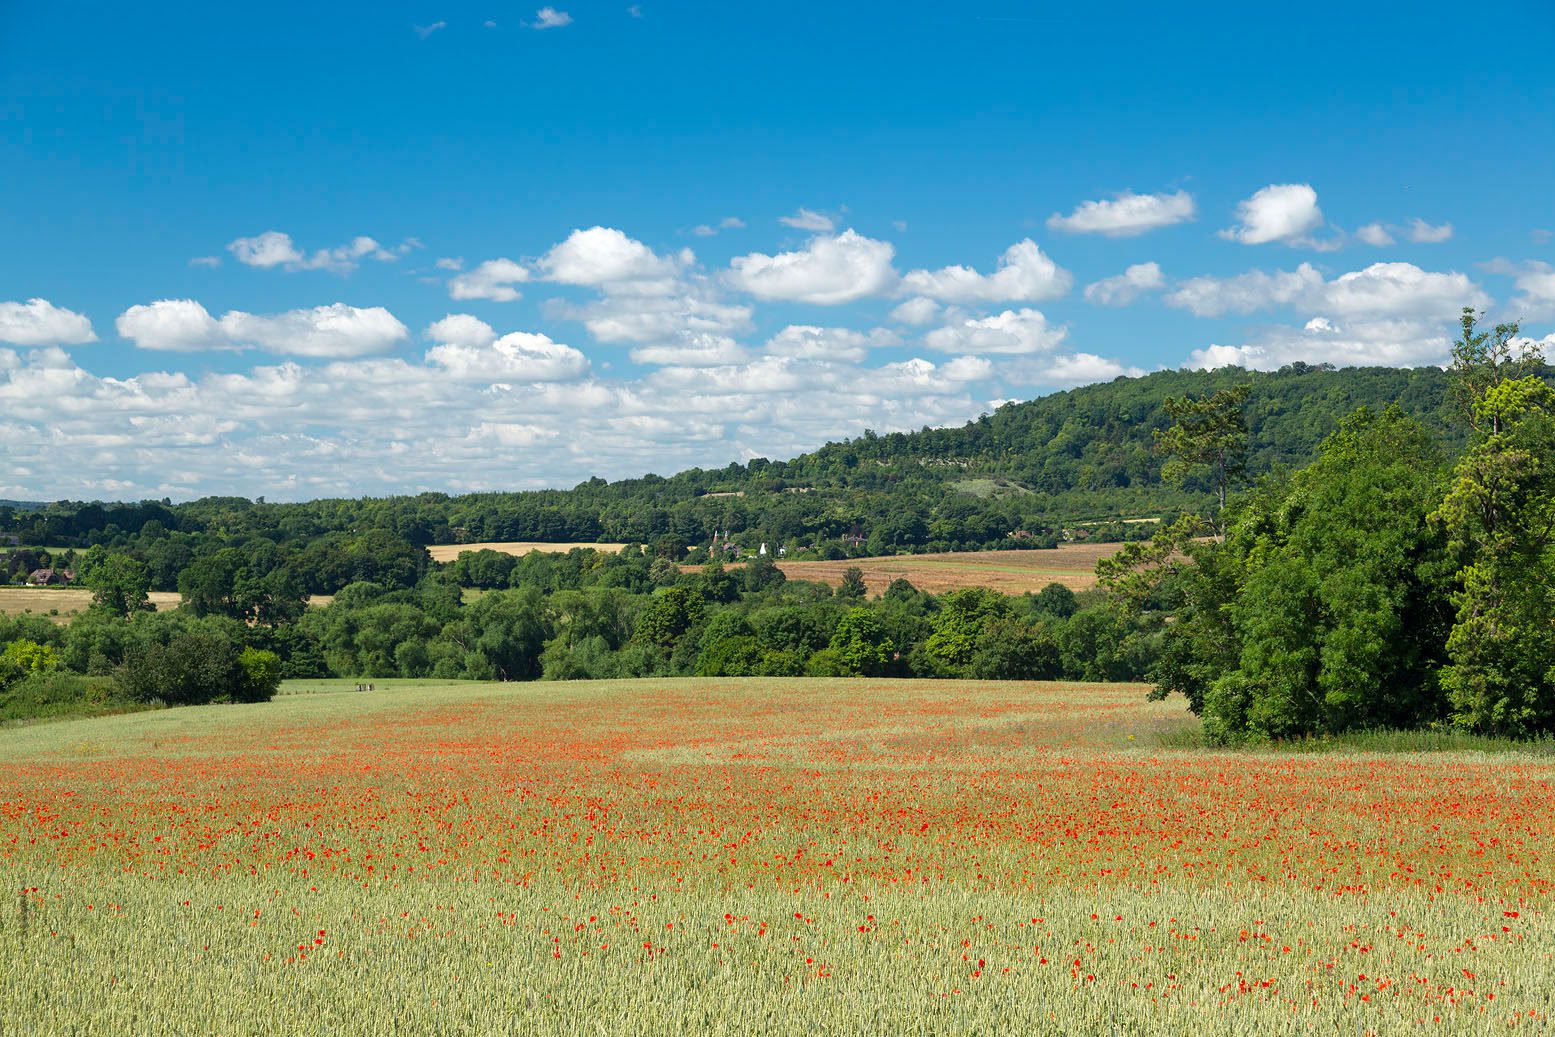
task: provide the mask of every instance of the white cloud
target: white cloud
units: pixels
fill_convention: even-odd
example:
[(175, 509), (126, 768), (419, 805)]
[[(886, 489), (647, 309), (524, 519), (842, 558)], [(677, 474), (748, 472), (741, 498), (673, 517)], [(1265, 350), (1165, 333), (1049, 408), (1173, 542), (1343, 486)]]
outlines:
[(438, 322), (428, 330), (439, 329), (448, 340), (425, 353), (427, 362), (442, 368), (452, 377), (461, 381), (495, 383), (523, 383), (571, 381), (586, 377), (590, 366), (586, 357), (576, 349), (554, 341), (544, 334), (516, 332), (482, 342), (483, 333), (473, 325), (485, 323), (469, 318), (451, 326), (449, 322), (458, 320), (457, 314)]
[(633, 362), (641, 364), (689, 367), (718, 367), (745, 363), (749, 358), (749, 353), (729, 336), (706, 333), (695, 333), (682, 336), (679, 340), (635, 348), (629, 353)]
[(1327, 283), (1305, 303), (1308, 308), (1321, 314), (1345, 317), (1393, 317), (1454, 319), (1465, 305), (1479, 307), (1489, 304), (1489, 297), (1464, 274), (1456, 272), (1430, 272), (1408, 263), (1374, 263), (1362, 270), (1346, 273)]
[(1514, 285), (1519, 294), (1507, 304), (1516, 320), (1555, 318), (1555, 267), (1543, 261), (1530, 261), (1521, 265), (1499, 260), (1487, 265), (1492, 272), (1508, 275), (1514, 277)]
[(611, 296), (583, 306), (559, 305), (551, 308), (552, 316), (580, 320), (597, 340), (608, 343), (627, 342), (650, 343), (692, 334), (712, 333), (725, 334), (743, 331), (750, 327), (753, 310), (750, 306), (723, 303), (699, 291), (693, 286), (684, 286), (682, 294), (659, 296)]
[(833, 219), (825, 215), (806, 208), (801, 208), (792, 215), (779, 217), (779, 222), (790, 227), (806, 231), (820, 233), (831, 233), (835, 228), (835, 223)]
[(1452, 336), (1445, 323), (1410, 320), (1381, 320), (1340, 323), (1316, 317), (1301, 328), (1285, 327), (1269, 328), (1251, 342), (1239, 346), (1215, 345), (1193, 351), (1186, 366), (1207, 369), (1231, 365), (1260, 370), (1272, 370), (1296, 362), (1314, 364), (1329, 363), (1338, 366), (1423, 366), (1443, 363), (1448, 357)]
[(1103, 381), (1109, 381), (1121, 376), (1137, 377), (1145, 373), (1142, 369), (1089, 353), (1083, 352), (1017, 361), (1006, 368), (1005, 373), (1013, 383), (1021, 385), (1066, 388)]
[(435, 262), (435, 267), (439, 269), (455, 272), (462, 270), (464, 262), (463, 257), (440, 257)]
[(567, 12), (558, 10), (549, 6), (544, 6), (537, 11), (531, 27), (537, 30), (543, 30), (567, 26), (572, 23), (573, 19)]
[(517, 301), (522, 295), (513, 285), (529, 282), (531, 275), (530, 271), (520, 264), (505, 258), (484, 261), (471, 271), (460, 274), (449, 281), (448, 287), (451, 298), (463, 300), (482, 299), (504, 302)]
[[(356, 270), (363, 259), (392, 263), (397, 257), (396, 253), (383, 248), (374, 238), (360, 235), (347, 244), (331, 249), (320, 249), (308, 257), (297, 248), (288, 234), (271, 230), (252, 237), (240, 237), (229, 243), (227, 248), (241, 264), (262, 269), (281, 267), (289, 271), (321, 269), (343, 274)], [(408, 242), (397, 250), (401, 254), (413, 246)]]
[(941, 311), (939, 304), (930, 299), (915, 296), (894, 307), (890, 315), (892, 320), (902, 324), (919, 325), (930, 323), (938, 317)]
[(935, 271), (921, 270), (910, 271), (902, 280), (903, 289), (914, 294), (943, 301), (958, 302), (994, 302), (1039, 301), (1058, 298), (1067, 293), (1072, 283), (1072, 276), (1061, 268), (1030, 239), (1025, 239), (1009, 247), (1001, 256), (994, 273), (984, 276), (968, 266), (948, 266)]
[(1202, 276), (1183, 281), (1165, 296), (1167, 306), (1185, 309), (1200, 317), (1217, 317), (1229, 313), (1247, 314), (1258, 310), (1291, 303), (1305, 296), (1323, 281), (1322, 275), (1311, 265), (1303, 263), (1294, 271), (1277, 271), (1271, 274), (1256, 269), (1227, 279)]
[(406, 327), (382, 307), (359, 308), (340, 303), (271, 315), (257, 315), (232, 310), (217, 320), (197, 301), (167, 299), (130, 307), (120, 315), (115, 324), (120, 335), (133, 341), (138, 348), (181, 352), (242, 348), (253, 344), (271, 352), (310, 357), (350, 358), (385, 352), (409, 336)]
[(818, 360), (836, 360), (854, 362), (862, 361), (871, 349), (899, 344), (900, 338), (888, 329), (877, 328), (867, 332), (841, 327), (822, 327), (810, 325), (788, 325), (767, 341), (765, 350), (769, 355)]
[(1393, 245), (1395, 240), (1390, 231), (1380, 223), (1374, 222), (1360, 227), (1355, 234), (1357, 239), (1368, 245), (1376, 247), (1384, 247)]
[(1434, 226), (1417, 217), (1411, 220), (1408, 230), (1409, 239), (1416, 243), (1440, 243), (1449, 240), (1455, 231), (1451, 222)]
[(1095, 304), (1109, 306), (1126, 306), (1146, 292), (1157, 290), (1164, 286), (1164, 278), (1158, 263), (1148, 262), (1127, 267), (1123, 274), (1103, 279), (1086, 286), (1084, 293), (1085, 300)]
[(1067, 337), (1067, 328), (1050, 328), (1044, 315), (1037, 310), (1026, 308), (1017, 311), (1007, 310), (997, 315), (979, 319), (968, 318), (930, 331), (925, 337), (925, 344), (938, 351), (971, 354), (1026, 354), (1053, 349)]
[(221, 325), (234, 342), (254, 344), (270, 352), (306, 357), (351, 358), (385, 352), (408, 337), (408, 329), (383, 307), (360, 308), (341, 303), (272, 315), (254, 315), (235, 310), (222, 316)]
[(720, 220), (716, 225), (708, 224), (703, 224), (692, 228), (691, 233), (699, 237), (713, 237), (723, 230), (745, 228), (745, 222), (738, 217), (728, 216)]
[(1303, 263), (1294, 271), (1252, 271), (1226, 279), (1203, 276), (1184, 281), (1166, 295), (1166, 303), (1204, 317), (1217, 317), (1229, 313), (1244, 314), (1285, 305), (1308, 315), (1374, 319), (1392, 317), (1428, 319), (1452, 318), (1466, 305), (1480, 306), (1488, 303), (1488, 296), (1464, 274), (1453, 272), (1429, 272), (1406, 262), (1374, 263), (1361, 270), (1348, 272), (1327, 282), (1312, 265)]
[(423, 40), (435, 33), (446, 27), (446, 21), (438, 21), (425, 26), (412, 26), (414, 32)]
[(89, 343), (97, 340), (89, 319), (83, 315), (55, 305), (43, 298), (32, 298), (24, 302), (0, 302), (0, 341), (31, 347)]
[(1191, 220), (1195, 217), (1196, 209), (1192, 196), (1184, 190), (1169, 194), (1137, 194), (1126, 190), (1110, 200), (1083, 201), (1068, 217), (1053, 213), (1047, 221), (1048, 228), (1073, 233), (1097, 233), (1112, 237), (1136, 236), (1155, 229)]
[(137, 348), (184, 352), (236, 348), (219, 322), (197, 301), (189, 299), (163, 299), (148, 304), (131, 306), (116, 319), (116, 329), (119, 335), (134, 342)]
[(189, 260), (190, 267), (211, 268), (219, 268), (222, 262), (219, 256), (207, 256), (195, 257)]
[(890, 243), (867, 238), (850, 229), (835, 237), (820, 236), (813, 238), (803, 250), (769, 255), (754, 253), (732, 259), (728, 279), (732, 285), (760, 298), (805, 302), (824, 305), (840, 304), (888, 292), (895, 285), (897, 276), (892, 264), (894, 249)]
[[(669, 289), (679, 269), (676, 261), (656, 255), (649, 247), (614, 228), (597, 226), (584, 230), (575, 230), (562, 242), (552, 248), (537, 264), (547, 280), (565, 284), (597, 287), (605, 290), (660, 294)], [(679, 257), (680, 262), (689, 264), (693, 257), (688, 252)]]
[(448, 344), (470, 348), (479, 348), (489, 345), (496, 340), (497, 336), (493, 328), (484, 321), (467, 314), (450, 314), (428, 326), (424, 336), (435, 343)]
[(1219, 232), (1221, 237), (1250, 245), (1274, 242), (1311, 246), (1316, 244), (1310, 235), (1324, 224), (1324, 219), (1319, 207), (1315, 190), (1309, 184), (1280, 184), (1264, 187), (1237, 205), (1238, 225)]

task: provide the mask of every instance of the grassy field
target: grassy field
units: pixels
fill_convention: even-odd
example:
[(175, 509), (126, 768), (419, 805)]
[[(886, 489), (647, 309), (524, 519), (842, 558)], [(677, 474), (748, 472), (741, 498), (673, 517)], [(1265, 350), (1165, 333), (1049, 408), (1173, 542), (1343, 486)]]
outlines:
[[(968, 587), (988, 587), (1007, 594), (1035, 593), (1054, 581), (1077, 591), (1095, 586), (1094, 568), (1097, 560), (1115, 553), (1122, 545), (1115, 543), (1083, 544), (1063, 544), (1054, 550), (1035, 550), (939, 553), (827, 561), (783, 561), (776, 563), (789, 578), (820, 582), (836, 587), (849, 567), (859, 567), (870, 595), (880, 595), (895, 578), (907, 578), (916, 588), (936, 594)], [(733, 563), (728, 568), (738, 568), (740, 563)], [(686, 566), (690, 572), (700, 567)]]
[[(46, 588), (20, 587), (0, 587), (0, 614), (12, 614), (30, 611), (43, 615), (57, 610), (56, 620), (66, 623), (70, 617), (84, 610), (91, 605), (92, 592), (84, 588), (74, 587)], [(182, 600), (176, 592), (151, 592), (148, 597), (158, 610), (176, 609)]]
[(683, 680), (501, 686), (388, 681), (363, 694), (349, 680), (299, 683), (268, 705), (189, 708), (0, 731), (0, 873), (11, 891), (0, 915), (0, 1016), (8, 1033), (430, 1033), (1349, 1034), (1542, 1032), (1550, 1017), (1555, 763), (1532, 755), (1335, 753), (1298, 755), (1177, 750), (1195, 724), (1177, 705), (1146, 703), (1138, 686), (932, 682)]
[(461, 553), (488, 550), (514, 555), (524, 555), (532, 552), (565, 553), (575, 548), (590, 549), (608, 553), (617, 553), (627, 545), (616, 543), (594, 543), (574, 542), (558, 543), (536, 542), (482, 542), (477, 543), (429, 546), (427, 551), (435, 562), (452, 562)]

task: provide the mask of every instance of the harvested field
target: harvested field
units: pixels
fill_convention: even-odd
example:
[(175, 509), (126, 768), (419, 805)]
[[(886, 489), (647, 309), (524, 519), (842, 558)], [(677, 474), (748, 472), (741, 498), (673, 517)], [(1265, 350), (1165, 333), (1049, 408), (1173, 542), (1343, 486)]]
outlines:
[[(1077, 591), (1095, 586), (1094, 568), (1097, 560), (1113, 554), (1124, 545), (1116, 543), (1065, 544), (1051, 550), (962, 552), (825, 561), (781, 561), (776, 564), (790, 578), (840, 585), (844, 572), (852, 566), (860, 569), (870, 595), (880, 595), (893, 580), (904, 577), (920, 590), (937, 593), (970, 587), (984, 587), (1010, 594), (1035, 593), (1054, 581)], [(729, 568), (738, 568), (744, 563), (732, 563)], [(699, 566), (686, 566), (692, 572)]]
[[(56, 588), (0, 587), (0, 614), (16, 614), (28, 611), (46, 615), (52, 610), (57, 610), (57, 615), (50, 617), (63, 624), (73, 616), (85, 610), (91, 603), (92, 591), (78, 587)], [(175, 592), (152, 591), (148, 595), (150, 602), (159, 611), (175, 610), (181, 603), (181, 596)], [(333, 595), (314, 595), (307, 600), (310, 606), (324, 606), (332, 603)]]
[(595, 543), (573, 542), (556, 543), (540, 542), (480, 542), (466, 544), (436, 545), (426, 548), (433, 560), (442, 563), (453, 561), (460, 553), (487, 550), (521, 556), (534, 552), (565, 553), (573, 549), (588, 549), (615, 554), (627, 545), (620, 543)]
[(20, 1034), (830, 1034), (1236, 1035), (1546, 1032), (1551, 1006), (1555, 761), (1531, 754), (1338, 752), (1315, 755), (1176, 749), (1197, 726), (1178, 702), (1147, 703), (1140, 685), (755, 678), (489, 685), (385, 680), (361, 694), (353, 681), (303, 681), (269, 704), (183, 708), (0, 730), (0, 879), (11, 891), (0, 915), (0, 1029)]
[[(29, 611), (46, 615), (57, 609), (56, 621), (63, 622), (85, 610), (91, 603), (92, 591), (78, 587), (52, 588), (0, 587), (0, 614), (14, 614)], [(151, 592), (148, 596), (158, 611), (176, 609), (182, 600), (176, 592)]]

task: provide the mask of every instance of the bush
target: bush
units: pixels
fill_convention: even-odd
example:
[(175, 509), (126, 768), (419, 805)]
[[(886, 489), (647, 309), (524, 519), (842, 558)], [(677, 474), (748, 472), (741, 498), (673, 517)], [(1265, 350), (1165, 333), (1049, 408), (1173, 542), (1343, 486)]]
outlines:
[(273, 652), (245, 649), (240, 653), (234, 643), (214, 634), (197, 630), (177, 634), (164, 645), (154, 643), (134, 649), (113, 676), (122, 696), (136, 702), (164, 702), (170, 705), (198, 704), (222, 701), (245, 702), (267, 701), (275, 694), (280, 678), (280, 659)]
[(92, 678), (61, 670), (41, 670), (0, 689), (0, 720), (19, 720), (113, 711), (131, 705), (117, 694), (113, 681), (101, 678)]

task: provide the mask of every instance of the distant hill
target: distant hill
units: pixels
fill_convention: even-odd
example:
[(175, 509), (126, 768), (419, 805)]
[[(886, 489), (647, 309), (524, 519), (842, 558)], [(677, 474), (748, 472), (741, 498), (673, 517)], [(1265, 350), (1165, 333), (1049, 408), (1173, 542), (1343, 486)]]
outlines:
[(103, 539), (110, 526), (132, 537), (148, 522), (160, 523), (157, 533), (219, 531), (229, 542), (249, 535), (294, 543), (381, 529), (415, 545), (484, 541), (599, 541), (707, 545), (716, 531), (746, 544), (831, 545), (829, 551), (884, 553), (1050, 543), (1064, 531), (1108, 539), (1148, 533), (1148, 521), (1207, 504), (1209, 485), (1166, 486), (1153, 448), (1154, 432), (1168, 425), (1162, 402), (1170, 396), (1203, 395), (1246, 381), (1253, 386), (1247, 409), (1253, 476), (1279, 465), (1302, 467), (1341, 419), (1359, 407), (1397, 404), (1455, 450), (1462, 446), (1460, 425), (1453, 418), (1448, 375), (1439, 369), (1292, 367), (1275, 372), (1166, 371), (1079, 388), (1005, 406), (961, 427), (865, 436), (834, 443), (790, 460), (756, 459), (746, 463), (610, 482), (596, 478), (567, 490), (420, 496), (275, 504), (221, 496), (177, 505), (155, 501), (137, 505), (57, 504), (0, 518), (0, 528), (23, 532), (30, 542), (85, 544)]

